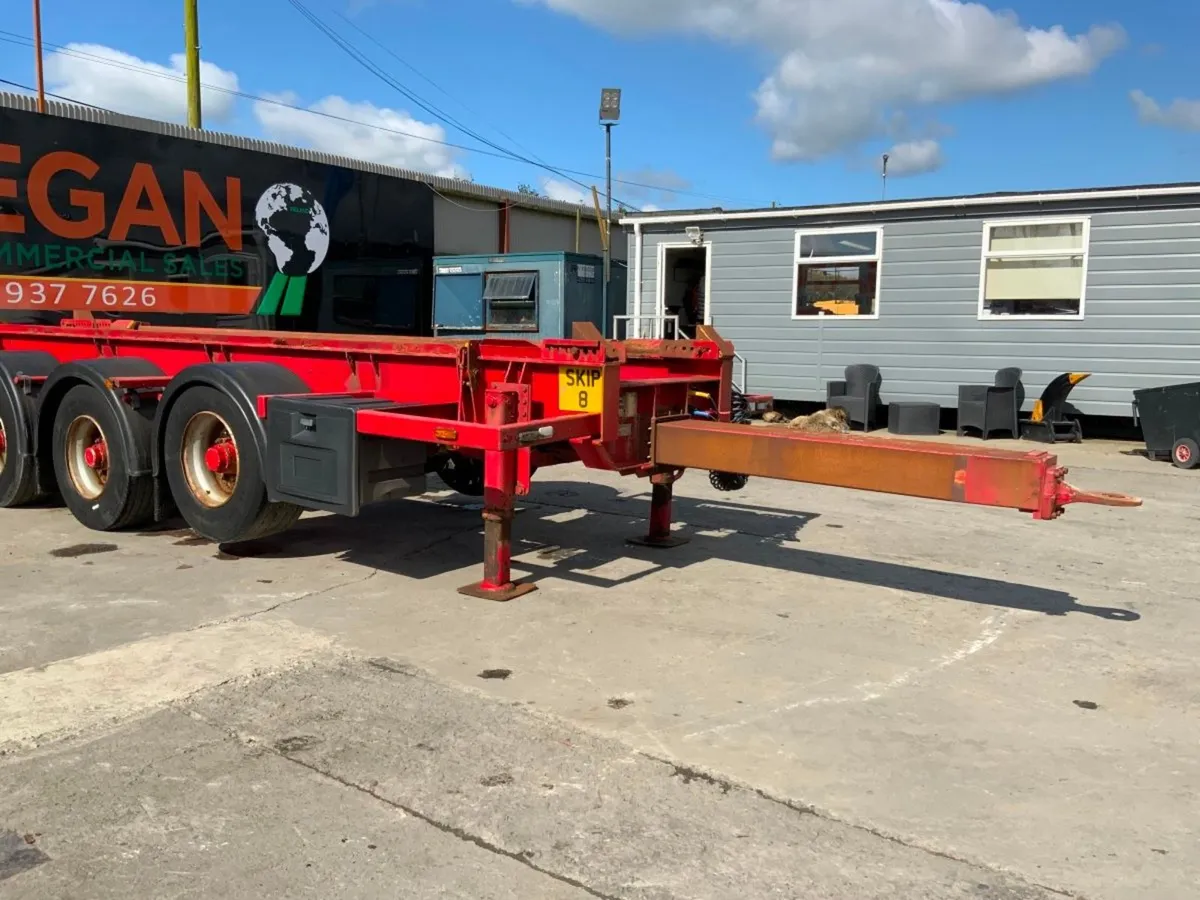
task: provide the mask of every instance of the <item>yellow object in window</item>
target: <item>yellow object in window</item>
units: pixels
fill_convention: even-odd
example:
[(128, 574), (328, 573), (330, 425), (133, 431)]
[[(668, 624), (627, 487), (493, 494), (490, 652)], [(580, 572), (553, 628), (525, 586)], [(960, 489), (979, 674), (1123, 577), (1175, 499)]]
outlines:
[(813, 306), (837, 315), (858, 315), (859, 311), (858, 304), (852, 300), (821, 300), (813, 303)]

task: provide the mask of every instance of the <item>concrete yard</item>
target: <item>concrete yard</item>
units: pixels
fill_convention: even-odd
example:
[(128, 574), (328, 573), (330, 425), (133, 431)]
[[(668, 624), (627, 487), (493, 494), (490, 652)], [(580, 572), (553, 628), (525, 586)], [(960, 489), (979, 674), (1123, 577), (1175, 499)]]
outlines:
[(753, 480), (741, 494), (717, 494), (698, 472), (680, 482), (676, 514), (691, 543), (662, 552), (623, 545), (646, 526), (648, 485), (574, 467), (541, 472), (516, 521), (518, 571), (536, 578), (541, 590), (507, 605), (471, 600), (454, 589), (480, 577), (481, 531), (477, 504), (450, 491), (371, 510), (358, 520), (308, 516), (293, 533), (245, 548), (215, 548), (173, 523), (150, 534), (94, 534), (54, 507), (0, 513), (0, 898), (115, 900), (186, 898), (740, 898), (1087, 898), (1114, 900), (1195, 898), (1200, 890), (1200, 511), (1200, 475), (1138, 458), (1134, 446), (1099, 442), (1058, 449), (1078, 487), (1143, 495), (1140, 510), (1075, 506), (1052, 524), (1012, 512)]

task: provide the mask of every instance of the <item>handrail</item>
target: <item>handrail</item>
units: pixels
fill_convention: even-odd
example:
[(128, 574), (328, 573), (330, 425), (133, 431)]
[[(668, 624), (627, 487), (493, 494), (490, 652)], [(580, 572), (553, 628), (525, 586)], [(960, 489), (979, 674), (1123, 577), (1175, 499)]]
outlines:
[(740, 363), (741, 375), (740, 380), (735, 378), (733, 382), (733, 387), (741, 393), (745, 394), (747, 391), (747, 360), (735, 351), (734, 356), (735, 362)]
[[(678, 315), (662, 316), (655, 314), (646, 314), (640, 315), (628, 314), (614, 316), (612, 336), (613, 340), (630, 339), (654, 339), (661, 340), (668, 339), (668, 331), (667, 324), (671, 322), (670, 339), (676, 339), (680, 336)], [(619, 324), (624, 321), (627, 325), (636, 323), (636, 335), (630, 336), (628, 326), (624, 337), (620, 334)], [(643, 321), (650, 324), (648, 329), (642, 326)]]

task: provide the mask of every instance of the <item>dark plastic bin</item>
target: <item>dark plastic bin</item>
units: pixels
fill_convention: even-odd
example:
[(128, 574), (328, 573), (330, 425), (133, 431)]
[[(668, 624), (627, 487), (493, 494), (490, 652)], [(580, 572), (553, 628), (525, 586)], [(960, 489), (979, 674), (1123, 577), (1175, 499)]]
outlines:
[(1146, 445), (1147, 455), (1155, 459), (1169, 459), (1177, 467), (1191, 469), (1200, 465), (1200, 382), (1134, 390), (1133, 413), (1135, 424), (1140, 424)]

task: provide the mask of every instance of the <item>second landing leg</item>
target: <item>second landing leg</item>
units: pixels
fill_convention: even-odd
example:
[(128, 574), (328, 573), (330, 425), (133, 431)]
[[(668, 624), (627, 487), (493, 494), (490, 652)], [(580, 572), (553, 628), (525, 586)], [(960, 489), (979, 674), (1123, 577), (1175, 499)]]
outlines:
[(659, 549), (673, 548), (687, 543), (687, 539), (674, 536), (671, 531), (673, 498), (673, 484), (677, 476), (671, 475), (656, 475), (651, 477), (652, 485), (652, 494), (648, 533), (644, 537), (630, 538), (627, 542), (634, 545)]

